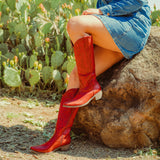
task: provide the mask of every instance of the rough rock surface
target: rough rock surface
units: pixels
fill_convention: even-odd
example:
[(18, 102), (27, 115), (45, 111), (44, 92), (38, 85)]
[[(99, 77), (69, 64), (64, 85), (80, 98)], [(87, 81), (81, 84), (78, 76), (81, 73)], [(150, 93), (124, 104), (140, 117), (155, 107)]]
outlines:
[(87, 133), (92, 140), (103, 142), (107, 146), (117, 148), (121, 147), (125, 148), (129, 148), (144, 147), (157, 144), (159, 140), (160, 134), (160, 27), (152, 27), (150, 36), (148, 40), (147, 44), (141, 53), (137, 54), (133, 59), (129, 60), (124, 60), (117, 64), (113, 67), (104, 73), (98, 78), (103, 90), (103, 96), (101, 100), (97, 101), (93, 101), (87, 106), (80, 108), (76, 117), (73, 127), (74, 131), (83, 132)]

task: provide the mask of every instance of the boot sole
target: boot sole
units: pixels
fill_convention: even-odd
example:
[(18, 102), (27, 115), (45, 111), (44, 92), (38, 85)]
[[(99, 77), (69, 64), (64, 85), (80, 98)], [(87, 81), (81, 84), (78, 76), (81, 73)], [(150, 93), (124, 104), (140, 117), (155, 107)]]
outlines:
[(62, 146), (61, 146), (51, 151), (36, 151), (31, 149), (31, 152), (36, 153), (46, 153), (53, 152), (58, 150), (62, 151), (66, 151), (69, 150), (70, 146), (70, 144)]
[(55, 151), (60, 150), (61, 151), (65, 151), (69, 150), (70, 146), (70, 144), (66, 145), (65, 145), (57, 148), (52, 151)]
[(100, 91), (93, 96), (93, 97), (89, 99), (90, 100), (85, 103), (81, 105), (73, 106), (62, 105), (64, 106), (62, 107), (71, 108), (77, 108), (85, 106), (88, 104), (89, 104), (90, 101), (94, 99), (97, 100), (101, 99), (102, 97), (102, 90)]

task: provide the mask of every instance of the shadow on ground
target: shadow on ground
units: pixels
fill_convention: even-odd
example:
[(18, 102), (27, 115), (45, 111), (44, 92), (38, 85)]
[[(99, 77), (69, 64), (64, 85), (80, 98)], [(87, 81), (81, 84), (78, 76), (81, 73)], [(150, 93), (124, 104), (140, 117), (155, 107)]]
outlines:
[[(34, 153), (29, 150), (30, 146), (35, 145), (41, 144), (47, 141), (47, 137), (44, 133), (50, 132), (50, 134), (53, 130), (53, 126), (54, 125), (49, 122), (47, 127), (45, 127), (43, 131), (36, 130), (32, 130), (27, 127), (23, 125), (16, 125), (8, 128), (4, 126), (0, 125), (0, 150), (4, 151), (5, 152), (13, 152), (11, 153), (19, 152), (23, 154), (27, 154), (31, 155), (32, 154), (39, 155), (39, 153)], [(131, 157), (133, 156), (133, 152), (129, 150), (123, 149), (110, 149), (105, 146), (101, 144), (99, 144), (89, 141), (87, 137), (85, 137), (77, 136), (79, 137), (73, 140), (72, 139), (71, 147), (69, 151), (56, 151), (57, 153), (61, 155), (62, 154), (66, 156), (77, 157), (83, 157), (91, 159), (103, 159), (109, 157), (113, 158), (120, 157)]]

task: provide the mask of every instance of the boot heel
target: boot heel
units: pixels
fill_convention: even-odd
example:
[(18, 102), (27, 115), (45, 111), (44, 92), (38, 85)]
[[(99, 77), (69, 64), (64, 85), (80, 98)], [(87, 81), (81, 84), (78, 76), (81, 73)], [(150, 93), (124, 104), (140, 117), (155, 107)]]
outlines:
[(102, 98), (102, 90), (98, 92), (95, 96), (95, 100), (98, 100)]
[(70, 144), (63, 146), (59, 148), (61, 151), (65, 151), (69, 150), (70, 146)]

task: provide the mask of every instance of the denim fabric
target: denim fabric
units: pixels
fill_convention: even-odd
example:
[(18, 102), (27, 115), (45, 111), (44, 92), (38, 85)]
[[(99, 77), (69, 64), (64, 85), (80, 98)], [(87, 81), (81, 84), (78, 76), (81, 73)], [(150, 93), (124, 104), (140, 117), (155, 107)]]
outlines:
[(132, 58), (132, 56), (141, 51), (144, 47), (146, 43), (149, 36), (151, 27), (150, 13), (150, 8), (148, 4), (147, 0), (98, 0), (97, 4), (97, 8), (98, 8), (102, 11), (103, 15), (94, 15), (99, 18), (105, 26), (111, 35), (116, 44), (127, 59)]

